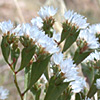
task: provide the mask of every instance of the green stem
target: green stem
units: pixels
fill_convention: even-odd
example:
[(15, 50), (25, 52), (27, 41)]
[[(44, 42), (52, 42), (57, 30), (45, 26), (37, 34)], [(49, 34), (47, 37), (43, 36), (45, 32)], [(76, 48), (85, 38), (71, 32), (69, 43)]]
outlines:
[(20, 89), (18, 85), (16, 74), (14, 74), (14, 82), (18, 92), (20, 96), (21, 100), (23, 100), (23, 97), (21, 93)]
[(100, 98), (100, 91), (99, 89), (97, 93), (98, 99), (99, 100)]
[(11, 69), (13, 73), (14, 78), (14, 82), (18, 92), (20, 96), (21, 100), (23, 100), (23, 95), (21, 93), (20, 89), (18, 85), (16, 73), (11, 64), (9, 64), (9, 66)]
[(15, 72), (11, 64), (9, 62), (8, 64), (13, 73), (15, 73)]

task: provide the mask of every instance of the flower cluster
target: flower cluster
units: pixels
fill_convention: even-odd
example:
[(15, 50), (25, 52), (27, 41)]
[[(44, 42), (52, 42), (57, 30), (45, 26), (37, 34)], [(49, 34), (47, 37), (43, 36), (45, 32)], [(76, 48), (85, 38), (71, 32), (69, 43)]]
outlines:
[(41, 17), (35, 17), (37, 18), (33, 18), (31, 21), (31, 22), (34, 27), (37, 26), (38, 28), (42, 28), (43, 26), (43, 21)]
[(47, 6), (43, 7), (42, 9), (42, 6), (39, 12), (38, 13), (41, 18), (44, 19), (54, 16), (57, 12), (57, 9), (54, 9), (53, 6), (48, 6), (50, 7)]
[(60, 66), (62, 74), (63, 72), (64, 74), (65, 80), (63, 81), (68, 82), (70, 82), (70, 84), (72, 87), (74, 93), (77, 93), (83, 90), (86, 86), (86, 82), (84, 78), (80, 76), (78, 76), (78, 70), (77, 72), (78, 69), (74, 63), (73, 65), (73, 60), (70, 58), (68, 58), (64, 59), (63, 55), (60, 51), (60, 53), (55, 53), (52, 57), (52, 62), (56, 63), (55, 64)]
[(86, 30), (81, 30), (79, 36), (79, 38), (85, 40), (87, 42), (88, 48), (92, 49), (96, 49), (99, 48), (100, 44), (99, 46), (98, 38), (96, 38), (96, 36), (92, 33), (89, 32), (89, 29), (84, 29)]
[(71, 23), (73, 27), (75, 24), (75, 27), (80, 29), (84, 29), (90, 24), (85, 22), (88, 21), (86, 20), (88, 19), (83, 16), (79, 14), (78, 14), (72, 10), (73, 11), (69, 10), (67, 12), (66, 11), (64, 15), (65, 19), (69, 22), (67, 23)]
[[(88, 82), (89, 78), (94, 79), (95, 74), (91, 76), (92, 75), (88, 72), (93, 69), (90, 66), (86, 68), (82, 68), (83, 73), (84, 77), (80, 74), (79, 67), (76, 65), (80, 64), (81, 65), (87, 61), (100, 60), (100, 40), (99, 42), (100, 36), (99, 37), (100, 29), (100, 24), (97, 24), (89, 26), (89, 23), (87, 23), (87, 18), (73, 11), (69, 10), (65, 12), (64, 17), (66, 20), (66, 22), (63, 22), (62, 24), (63, 29), (61, 33), (57, 32), (56, 31), (53, 26), (55, 22), (53, 16), (57, 13), (57, 9), (54, 9), (53, 6), (44, 6), (46, 7), (41, 7), (40, 11), (38, 13), (39, 17), (33, 18), (30, 23), (24, 23), (15, 27), (13, 23), (9, 20), (10, 21), (5, 21), (0, 23), (0, 28), (3, 34), (3, 37), (1, 45), (2, 53), (6, 61), (15, 75), (20, 71), (25, 68), (27, 70), (27, 66), (29, 66), (28, 68), (30, 68), (27, 72), (29, 81), (29, 86), (24, 93), (20, 94), (22, 93), (17, 85), (17, 88), (22, 100), (23, 100), (22, 94), (23, 96), (32, 86), (36, 88), (39, 87), (37, 90), (37, 93), (40, 88), (39, 82), (37, 87), (35, 83), (41, 78), (47, 80), (43, 83), (45, 84), (51, 82), (52, 82), (52, 84), (50, 83), (46, 92), (46, 95), (44, 100), (52, 100), (52, 94), (58, 97), (58, 93), (61, 97), (65, 94), (69, 94), (66, 91), (71, 93), (72, 92), (83, 96), (82, 97), (81, 99), (87, 100), (91, 100), (91, 88), (88, 94), (88, 97), (85, 93), (84, 95), (84, 90), (88, 91), (87, 87), (87, 83), (90, 84), (88, 85), (93, 84)], [(0, 86), (0, 99), (6, 99), (8, 94), (9, 94), (9, 91)], [(16, 71), (15, 67), (20, 54), (21, 54), (21, 65), (18, 71)], [(70, 48), (73, 44), (75, 41), (78, 45), (77, 48), (78, 49), (71, 52)], [(99, 78), (97, 79), (96, 80), (96, 90), (100, 88), (100, 78)], [(19, 48), (19, 47), (18, 43), (22, 43), (23, 47), (20, 53)], [(50, 71), (52, 68), (52, 75), (49, 75), (48, 70), (50, 66)], [(99, 73), (100, 71), (98, 67), (93, 73), (97, 72)], [(65, 84), (67, 89), (66, 89), (64, 94), (60, 92), (65, 89)], [(60, 49), (61, 44), (64, 40), (64, 46)], [(52, 87), (54, 91), (52, 92), (51, 87)], [(14, 48), (15, 43), (17, 46)], [(69, 52), (65, 52), (68, 50), (69, 48)], [(13, 35), (15, 37), (12, 39)], [(71, 54), (72, 52), (76, 54)], [(17, 80), (15, 79), (15, 80), (17, 84)], [(48, 93), (49, 90), (51, 94)], [(67, 88), (67, 84), (68, 82), (68, 86)], [(70, 89), (71, 91), (67, 90)], [(15, 59), (15, 61), (12, 60)], [(59, 86), (62, 85), (62, 87)], [(69, 55), (70, 57), (67, 56)], [(9, 62), (12, 61), (14, 62)], [(92, 87), (91, 85), (90, 88)], [(56, 97), (55, 100), (57, 99)]]
[[(5, 21), (0, 23), (0, 29), (1, 29), (3, 34), (5, 34), (10, 33), (11, 34), (18, 33), (20, 30), (21, 29), (20, 24), (15, 28), (14, 27), (13, 23), (9, 20), (10, 21)], [(16, 35), (18, 34), (14, 34)]]
[[(48, 35), (45, 35), (45, 32), (39, 29), (37, 26), (33, 27), (32, 25), (28, 24), (22, 24), (21, 28), (19, 24), (14, 30), (13, 23), (12, 25), (11, 21), (5, 22), (7, 21), (3, 22), (0, 24), (0, 26), (2, 31), (4, 34), (6, 29), (6, 33), (9, 32), (11, 33), (9, 34), (16, 33), (16, 36), (28, 36), (40, 46), (45, 49), (45, 51), (51, 54), (56, 53), (54, 52), (59, 52), (60, 49), (61, 48), (57, 47), (57, 43), (53, 40), (56, 39), (54, 40), (58, 39), (56, 35), (55, 34), (53, 38), (48, 37)], [(5, 26), (5, 27), (3, 27), (3, 23)], [(6, 27), (9, 26), (8, 29)]]

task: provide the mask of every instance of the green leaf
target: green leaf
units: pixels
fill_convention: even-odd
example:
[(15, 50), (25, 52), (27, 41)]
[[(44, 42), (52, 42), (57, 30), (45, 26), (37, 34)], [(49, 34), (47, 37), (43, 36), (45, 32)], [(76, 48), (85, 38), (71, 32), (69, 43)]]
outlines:
[[(26, 68), (25, 66), (24, 75), (25, 78), (24, 79), (24, 89), (27, 89), (29, 84), (30, 78), (31, 66), (27, 66)], [(27, 94), (28, 96), (27, 92), (24, 96), (24, 100), (27, 100)]]
[(81, 95), (78, 93), (76, 93), (75, 98), (75, 100), (82, 100)]
[(95, 93), (96, 93), (98, 89), (96, 87), (96, 81), (99, 77), (100, 79), (100, 75), (96, 74), (91, 86), (87, 95), (87, 97), (91, 98), (92, 97), (93, 97)]
[(44, 59), (41, 61), (33, 62), (32, 66), (31, 75), (31, 76), (28, 88), (23, 92), (26, 93), (32, 86), (33, 85), (35, 84), (44, 72), (46, 70), (46, 66), (47, 67), (51, 57), (51, 55), (48, 56)]
[(12, 61), (15, 60), (13, 66), (14, 70), (16, 65), (16, 64), (20, 54), (20, 49), (18, 48), (16, 49), (11, 49), (11, 57)]
[(53, 76), (50, 80), (48, 89), (44, 100), (57, 100), (57, 98), (62, 94), (60, 93), (64, 93), (62, 92), (67, 88), (69, 83), (65, 82), (63, 82), (57, 85), (55, 83), (55, 77)]
[(66, 99), (62, 96), (64, 95), (60, 95), (57, 100), (64, 100)]
[(6, 62), (9, 64), (8, 60), (10, 52), (10, 46), (7, 41), (7, 36), (5, 37), (3, 37), (1, 44), (1, 48), (3, 56)]
[(51, 55), (49, 56), (48, 56), (42, 61), (38, 62), (38, 61), (33, 63), (32, 68), (31, 75), (30, 86), (32, 86), (36, 81), (37, 83), (38, 78), (39, 79), (46, 69), (46, 67), (47, 67), (50, 60)]
[(63, 30), (61, 35), (61, 39), (60, 43), (64, 41), (69, 35), (70, 33), (71, 27), (69, 26), (65, 23), (63, 23)]
[(28, 66), (29, 63), (33, 56), (35, 52), (35, 46), (29, 47), (31, 46), (24, 48), (23, 49), (21, 53), (21, 65), (18, 71), (22, 70), (24, 67)]
[(90, 86), (92, 84), (94, 76), (94, 68), (82, 63), (81, 65), (82, 67), (82, 71), (84, 76), (86, 77), (87, 81), (89, 84)]
[(25, 67), (24, 75), (25, 73), (24, 77), (25, 75), (24, 84), (25, 82), (24, 86), (25, 84), (25, 89), (27, 89), (28, 88), (31, 75), (31, 66), (26, 66), (28, 67)]
[(79, 30), (78, 32), (75, 32), (75, 33), (71, 35), (67, 38), (66, 39), (62, 53), (63, 52), (65, 52), (76, 40), (79, 34)]
[(44, 74), (47, 80), (49, 81), (49, 71), (48, 66), (45, 70)]
[(72, 92), (67, 90), (69, 89), (68, 88), (56, 99), (59, 100), (71, 100)]
[(87, 56), (90, 56), (88, 55), (92, 52), (89, 51), (81, 53), (77, 51), (76, 51), (73, 59), (75, 64), (77, 65), (83, 61)]
[(38, 89), (38, 90), (33, 87), (30, 89), (30, 90), (35, 97), (35, 100), (40, 100), (41, 89)]
[(37, 91), (33, 86), (30, 90), (35, 97)]

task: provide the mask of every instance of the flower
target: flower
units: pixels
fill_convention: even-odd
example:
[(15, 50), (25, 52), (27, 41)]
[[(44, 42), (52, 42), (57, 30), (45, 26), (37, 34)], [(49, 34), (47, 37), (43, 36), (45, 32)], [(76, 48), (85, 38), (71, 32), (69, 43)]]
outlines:
[(57, 47), (57, 43), (51, 38), (47, 36), (49, 35), (45, 35), (45, 32), (41, 30), (37, 27), (32, 27), (31, 32), (30, 30), (31, 37), (36, 43), (37, 44), (43, 48), (44, 48), (44, 50), (51, 54), (53, 54), (60, 51), (60, 49), (61, 48)]
[(4, 100), (9, 97), (7, 97), (9, 94), (9, 90), (5, 89), (1, 86), (0, 87), (0, 99)]
[[(86, 86), (86, 82), (84, 78), (79, 76), (78, 76), (76, 80), (71, 82), (70, 84), (72, 88), (72, 92), (77, 93), (81, 92)], [(74, 75), (73, 74), (73, 76), (74, 76)]]
[(60, 33), (56, 33), (56, 31), (54, 31), (53, 34), (53, 38), (56, 42), (60, 42), (61, 37)]
[(76, 79), (78, 75), (78, 71), (76, 70), (79, 68), (74, 67), (77, 65), (73, 64), (73, 60), (69, 58), (66, 58), (66, 59), (62, 61), (60, 65), (61, 71), (63, 73), (64, 73), (65, 80), (63, 80), (67, 82), (75, 80)]
[(96, 85), (97, 89), (100, 89), (100, 78), (96, 80)]
[(35, 17), (37, 18), (33, 18), (31, 21), (31, 22), (33, 26), (37, 26), (38, 28), (42, 28), (43, 24), (43, 20), (39, 17)]
[(5, 21), (0, 23), (0, 28), (3, 33), (3, 34), (7, 34), (9, 31), (10, 35), (13, 34), (17, 35), (18, 33), (21, 29), (21, 25), (20, 24), (16, 27), (14, 27), (12, 22), (9, 20), (10, 21)]
[(67, 23), (72, 23), (70, 24), (74, 25), (80, 29), (84, 29), (90, 24), (85, 22), (88, 21), (86, 20), (88, 19), (83, 16), (79, 14), (78, 14), (72, 10), (73, 11), (69, 10), (67, 12), (66, 11), (64, 15), (65, 19), (69, 22)]
[(89, 29), (84, 29), (86, 30), (81, 30), (79, 36), (80, 39), (84, 39), (87, 43), (89, 48), (91, 49), (95, 49), (99, 48), (100, 44), (99, 46), (98, 38), (96, 38), (94, 34), (89, 32)]
[(14, 35), (18, 35), (18, 34), (21, 29), (21, 25), (19, 24), (17, 27), (12, 30), (12, 33), (17, 33)]
[(79, 71), (78, 73), (77, 69), (79, 68), (75, 67), (77, 65), (72, 63), (75, 62), (70, 58), (65, 58), (67, 59), (63, 60), (63, 55), (60, 51), (60, 53), (56, 53), (52, 56), (52, 60), (55, 64), (60, 66), (61, 72), (62, 73), (64, 74), (64, 78), (65, 78), (64, 82), (70, 82), (70, 86), (71, 85), (73, 90), (71, 90), (75, 93), (77, 93), (83, 90), (84, 88), (85, 86), (86, 88), (86, 84), (85, 79), (80, 76), (78, 76)]
[(57, 65), (60, 65), (63, 60), (63, 55), (60, 51), (60, 53), (57, 53), (53, 54), (52, 58), (51, 58), (53, 62)]
[(90, 54), (84, 61), (85, 62), (90, 61), (94, 61), (94, 59), (99, 60), (100, 60), (100, 52), (99, 52), (96, 50)]
[(13, 29), (13, 25), (11, 21), (9, 20), (10, 21), (5, 21), (0, 23), (0, 27), (1, 31), (5, 34), (7, 34), (8, 30), (9, 32)]
[(29, 24), (25, 24), (23, 23), (21, 27), (21, 29), (18, 34), (18, 36), (22, 36), (25, 35), (26, 37), (26, 35), (30, 36), (31, 34), (30, 33), (31, 25)]
[(90, 26), (89, 25), (89, 29), (90, 33), (94, 33), (95, 34), (100, 33), (100, 24), (94, 24)]
[(38, 13), (41, 18), (44, 19), (48, 18), (55, 15), (57, 13), (57, 9), (54, 9), (53, 6), (43, 6), (45, 7), (41, 7), (40, 11)]

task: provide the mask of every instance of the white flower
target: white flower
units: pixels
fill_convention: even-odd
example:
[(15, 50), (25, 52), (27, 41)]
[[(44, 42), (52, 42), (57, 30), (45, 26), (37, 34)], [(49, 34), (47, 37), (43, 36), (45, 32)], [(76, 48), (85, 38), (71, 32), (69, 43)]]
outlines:
[(81, 30), (79, 36), (79, 38), (83, 39), (88, 43), (88, 47), (91, 49), (95, 49), (99, 47), (100, 46), (98, 41), (98, 37), (97, 39), (94, 34), (89, 32), (89, 30), (87, 29), (83, 30)]
[(47, 18), (55, 15), (57, 11), (57, 9), (54, 9), (53, 6), (44, 6), (46, 7), (41, 7), (40, 11), (38, 12), (39, 16), (43, 19), (46, 19)]
[(85, 62), (90, 61), (94, 61), (94, 59), (99, 60), (100, 60), (100, 51), (99, 53), (96, 49), (94, 53), (93, 51), (84, 61)]
[(60, 65), (63, 60), (63, 55), (60, 51), (60, 53), (57, 53), (53, 54), (52, 58), (51, 58), (53, 62), (57, 65)]
[(90, 24), (85, 22), (88, 21), (86, 20), (88, 19), (83, 16), (79, 14), (78, 14), (72, 10), (73, 11), (69, 10), (67, 12), (66, 11), (64, 15), (65, 19), (69, 22), (67, 23), (72, 23), (70, 24), (74, 25), (80, 29), (84, 29)]
[(0, 87), (0, 99), (3, 100), (4, 100), (9, 97), (7, 97), (9, 94), (9, 90), (5, 89), (1, 86)]
[(51, 54), (53, 54), (60, 51), (60, 48), (56, 46), (52, 45), (49, 44), (49, 45), (45, 47), (45, 50)]
[(71, 81), (75, 80), (76, 79), (78, 75), (76, 74), (78, 74), (77, 69), (79, 68), (74, 67), (77, 65), (73, 64), (73, 60), (69, 58), (66, 58), (66, 59), (62, 61), (60, 65), (61, 71), (62, 72), (63, 72), (66, 79), (64, 81), (68, 82)]
[(0, 27), (1, 31), (5, 34), (7, 34), (8, 31), (10, 34), (10, 35), (14, 33), (16, 36), (18, 34), (21, 29), (21, 25), (20, 24), (16, 27), (14, 27), (12, 22), (9, 20), (10, 21), (5, 21), (0, 23)]
[(17, 34), (20, 36), (26, 35), (30, 36), (30, 31), (31, 27), (30, 24), (25, 24), (23, 23), (21, 27), (21, 29), (19, 33)]
[[(70, 84), (72, 88), (72, 90), (74, 93), (78, 93), (82, 91), (86, 86), (86, 82), (85, 79), (79, 76), (79, 78), (78, 76), (76, 80), (71, 82)], [(74, 75), (73, 74), (73, 76), (74, 76)]]
[(42, 28), (43, 24), (43, 20), (39, 17), (35, 17), (37, 18), (33, 18), (31, 21), (31, 22), (33, 26), (37, 26), (38, 28)]
[(12, 33), (15, 33), (17, 36), (18, 34), (21, 29), (21, 25), (19, 24), (17, 27), (12, 30)]
[(90, 26), (89, 25), (89, 29), (90, 33), (95, 33), (93, 34), (100, 33), (100, 24), (94, 24)]
[(96, 85), (97, 89), (100, 89), (100, 78), (96, 80)]
[(60, 42), (61, 36), (61, 34), (60, 33), (56, 33), (56, 31), (54, 31), (53, 34), (53, 39), (58, 42)]
[(77, 65), (73, 64), (73, 63), (72, 59), (67, 59), (63, 61), (60, 66), (61, 68), (61, 72), (63, 72), (65, 77), (64, 83), (65, 82), (70, 82), (70, 84), (72, 88), (72, 92), (77, 93), (78, 93), (84, 89), (85, 86), (86, 88), (86, 83), (85, 79), (80, 76), (78, 76), (79, 71), (78, 73), (77, 69), (79, 68), (74, 67)]
[(2, 32), (6, 34), (9, 30), (9, 32), (13, 29), (13, 25), (10, 20), (9, 21), (5, 21), (0, 23), (0, 28)]
[(45, 38), (45, 32), (44, 32), (40, 30), (36, 27), (30, 30), (32, 31), (30, 31), (31, 33), (30, 32), (32, 39), (33, 37), (33, 40), (37, 41), (39, 43), (43, 41), (44, 41), (43, 38), (44, 36)]
[(41, 30), (40, 30), (36, 27), (32, 27), (30, 32), (31, 36), (32, 39), (39, 45), (45, 49), (45, 51), (46, 51), (51, 54), (53, 54), (60, 51), (60, 49), (61, 48), (57, 47), (57, 43), (51, 38), (47, 36), (49, 35), (45, 35), (45, 32)]

